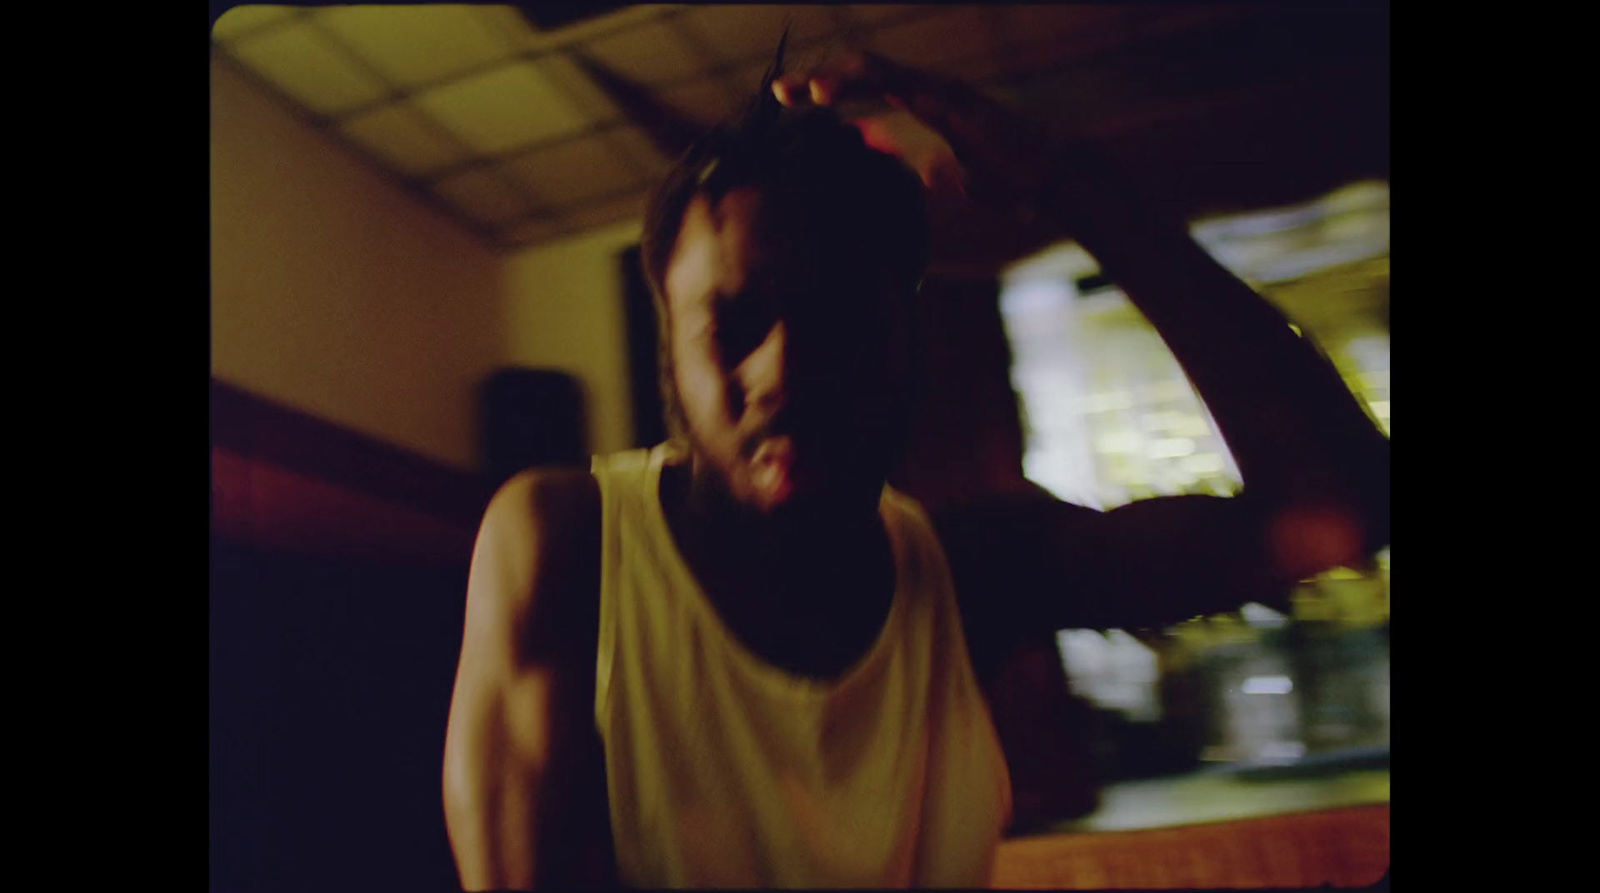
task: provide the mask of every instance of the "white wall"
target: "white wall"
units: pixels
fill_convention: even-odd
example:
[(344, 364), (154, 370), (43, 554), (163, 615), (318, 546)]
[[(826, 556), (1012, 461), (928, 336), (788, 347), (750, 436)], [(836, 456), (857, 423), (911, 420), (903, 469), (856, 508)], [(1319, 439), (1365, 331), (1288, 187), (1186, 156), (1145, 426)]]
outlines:
[(584, 384), (587, 399), (591, 452), (611, 452), (632, 445), (633, 428), (620, 252), (638, 242), (642, 224), (627, 222), (509, 255), (505, 264), (504, 311), (509, 363), (561, 369), (575, 373)]
[(294, 116), (223, 61), (213, 58), (211, 68), (212, 374), (219, 379), (319, 417), (463, 469), (477, 468), (477, 384), (508, 355), (503, 313), (503, 258), (468, 232), (407, 194), (391, 181)]
[(330, 421), (466, 470), (478, 467), (477, 388), (489, 372), (505, 364), (558, 369), (578, 375), (586, 392), (591, 451), (604, 452), (630, 447), (633, 428), (619, 253), (639, 240), (640, 223), (631, 221), (528, 250), (504, 252), (493, 249), (303, 122), (226, 62), (212, 59), (212, 373), (219, 379)]

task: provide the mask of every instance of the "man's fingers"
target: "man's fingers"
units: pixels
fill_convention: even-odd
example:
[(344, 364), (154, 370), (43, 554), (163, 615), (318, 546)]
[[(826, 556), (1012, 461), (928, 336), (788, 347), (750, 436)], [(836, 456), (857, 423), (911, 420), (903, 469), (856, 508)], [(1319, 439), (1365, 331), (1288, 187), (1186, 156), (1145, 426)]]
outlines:
[(810, 97), (803, 79), (791, 76), (773, 80), (772, 88), (775, 96), (783, 106), (794, 106), (809, 101)]
[(775, 96), (781, 104), (788, 107), (814, 106), (836, 106), (842, 103), (862, 101), (900, 105), (898, 97), (885, 93), (873, 83), (824, 75), (788, 78), (774, 81), (772, 88)]
[(994, 136), (989, 130), (1004, 129), (1004, 122), (996, 121), (988, 102), (964, 84), (927, 74), (872, 53), (856, 52), (833, 58), (817, 68), (776, 78), (773, 84), (774, 95), (784, 106), (837, 106), (849, 103), (885, 104), (904, 110), (944, 137), (964, 157)]

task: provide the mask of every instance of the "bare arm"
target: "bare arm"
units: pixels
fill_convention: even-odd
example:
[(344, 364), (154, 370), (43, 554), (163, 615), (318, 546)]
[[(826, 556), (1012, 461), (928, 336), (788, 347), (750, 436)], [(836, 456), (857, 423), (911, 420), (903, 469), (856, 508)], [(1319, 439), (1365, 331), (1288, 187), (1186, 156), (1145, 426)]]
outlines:
[[(1218, 264), (1192, 240), (1181, 221), (1164, 216), (1143, 199), (1109, 165), (1087, 150), (1069, 148), (1046, 192), (1052, 210), (1152, 322), (1206, 402), (1241, 471), (1244, 487), (1242, 510), (1260, 515), (1273, 574), (1294, 579), (1359, 559), (1389, 543), (1389, 445), (1325, 357), (1290, 328), (1286, 317)], [(1204, 522), (1206, 500), (1191, 500), (1175, 513)], [(1147, 506), (1123, 514), (1141, 518), (1158, 510)]]
[(1071, 601), (1025, 594), (1024, 625), (1156, 626), (1257, 601), (1285, 610), (1294, 582), (1334, 567), (1356, 565), (1389, 543), (1389, 444), (1325, 357), (1290, 328), (1286, 317), (1214, 261), (1191, 239), (1181, 221), (1162, 216), (1089, 150), (1069, 148), (1043, 193), (1045, 213), (1055, 214), (1150, 319), (1201, 394), (1239, 466), (1244, 488), (1238, 497), (1177, 496), (1138, 501), (1101, 514), (1062, 505), (1042, 511), (1039, 561), (1060, 561), (1052, 576), (1080, 587)]
[(470, 573), (462, 650), (446, 734), (443, 789), (447, 828), (464, 890), (533, 889), (553, 883), (572, 883), (581, 869), (576, 856), (587, 848), (597, 804), (604, 811), (604, 788), (593, 786), (592, 702), (595, 623), (598, 516), (590, 477), (562, 473), (526, 473), (507, 483), (491, 502), (480, 529)]
[(824, 71), (783, 78), (774, 89), (787, 104), (877, 97), (910, 112), (949, 140), (966, 174), (968, 194), (980, 204), (1041, 222), (1061, 238), (1074, 238), (1093, 254), (1155, 326), (1207, 403), (1242, 472), (1245, 488), (1238, 498), (1172, 497), (1141, 501), (1104, 513), (1043, 499), (1029, 506), (1003, 505), (942, 523), (954, 570), (977, 590), (967, 616), (994, 615), (984, 623), (1026, 628), (1157, 625), (1254, 601), (1284, 605), (1292, 582), (1336, 566), (1360, 561), (1389, 542), (1389, 445), (1325, 358), (1292, 331), (1280, 313), (1210, 258), (1188, 235), (1185, 224), (1147, 203), (1091, 148), (1017, 115), (969, 88), (870, 56), (858, 56)]

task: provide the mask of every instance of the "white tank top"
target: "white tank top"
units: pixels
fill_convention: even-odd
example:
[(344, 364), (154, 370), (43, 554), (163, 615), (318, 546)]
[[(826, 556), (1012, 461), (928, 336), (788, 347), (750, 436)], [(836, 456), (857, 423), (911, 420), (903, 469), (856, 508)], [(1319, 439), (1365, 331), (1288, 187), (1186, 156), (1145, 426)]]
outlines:
[(886, 623), (869, 651), (835, 681), (823, 682), (790, 674), (757, 658), (727, 629), (677, 550), (660, 505), (659, 486), (662, 464), (673, 461), (665, 446), (596, 458), (592, 467), (603, 494), (601, 612), (595, 710), (605, 752), (611, 820), (620, 877), (626, 884), (653, 887), (822, 887), (987, 886), (997, 843), (1010, 815), (1010, 783), (998, 739), (971, 668), (949, 572), (931, 525), (914, 502), (886, 487), (879, 507), (894, 551), (897, 585)]

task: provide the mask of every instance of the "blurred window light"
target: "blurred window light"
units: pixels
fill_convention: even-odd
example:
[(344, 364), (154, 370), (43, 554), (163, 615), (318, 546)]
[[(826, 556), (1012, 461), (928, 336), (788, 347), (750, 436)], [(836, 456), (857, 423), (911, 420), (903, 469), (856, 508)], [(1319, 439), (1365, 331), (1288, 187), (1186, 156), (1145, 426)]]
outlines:
[(1194, 454), (1196, 447), (1193, 440), (1186, 438), (1170, 438), (1151, 441), (1147, 448), (1147, 455), (1153, 459), (1166, 459), (1183, 458)]
[(1293, 689), (1292, 679), (1284, 675), (1274, 675), (1272, 676), (1257, 676), (1246, 678), (1241, 685), (1241, 691), (1246, 694), (1289, 694)]
[(1243, 606), (1241, 613), (1247, 623), (1253, 627), (1269, 629), (1279, 628), (1287, 624), (1289, 617), (1264, 605), (1252, 602)]
[(1102, 453), (1134, 453), (1139, 452), (1144, 440), (1137, 432), (1126, 430), (1109, 431), (1096, 440), (1096, 448)]
[(1057, 632), (1058, 651), (1073, 692), (1101, 708), (1118, 712), (1135, 722), (1155, 722), (1161, 718), (1161, 705), (1158, 687), (1160, 676), (1159, 658), (1155, 651), (1124, 630), (1115, 629), (1104, 632), (1084, 629), (1069, 629)]
[(1185, 458), (1182, 465), (1187, 471), (1200, 476), (1212, 475), (1223, 471), (1225, 467), (1222, 457), (1214, 453), (1202, 453)]
[[(1062, 499), (1106, 509), (1146, 496), (1186, 493), (1229, 495), (1241, 487), (1237, 465), (1204, 404), (1154, 328), (1114, 284), (1083, 295), (1076, 283), (1099, 280), (1093, 258), (1071, 243), (1034, 256), (1006, 271), (1000, 303), (1014, 352), (1013, 377), (1030, 423), (1023, 468), (1028, 477)], [(1389, 429), (1389, 338), (1386, 326), (1388, 292), (1388, 185), (1361, 181), (1301, 206), (1197, 222), (1190, 230), (1208, 252), (1290, 315), (1292, 328), (1324, 350), (1385, 434)]]
[(1273, 741), (1263, 744), (1258, 752), (1258, 760), (1263, 763), (1288, 764), (1299, 760), (1306, 755), (1306, 747), (1304, 743), (1295, 741)]

